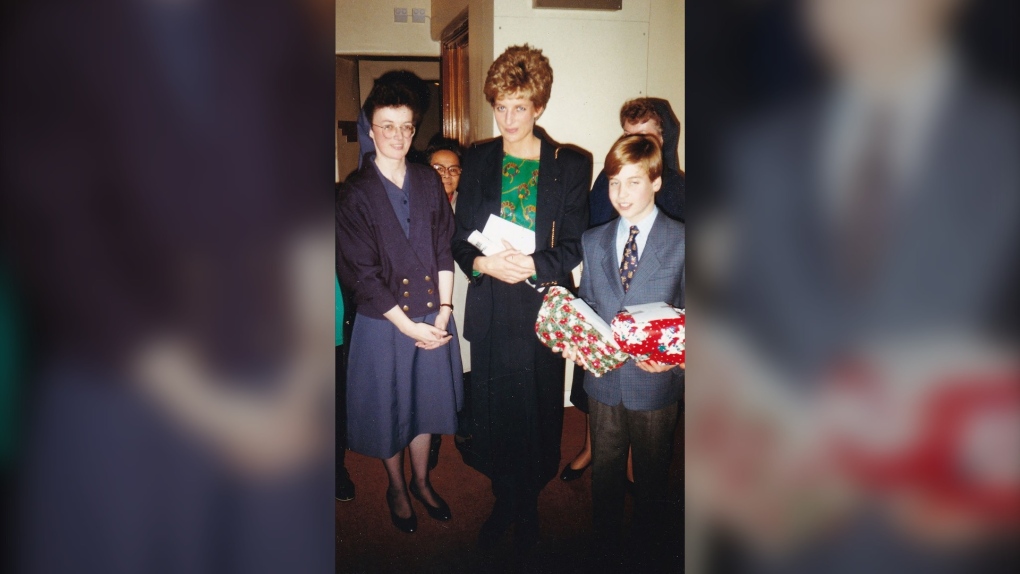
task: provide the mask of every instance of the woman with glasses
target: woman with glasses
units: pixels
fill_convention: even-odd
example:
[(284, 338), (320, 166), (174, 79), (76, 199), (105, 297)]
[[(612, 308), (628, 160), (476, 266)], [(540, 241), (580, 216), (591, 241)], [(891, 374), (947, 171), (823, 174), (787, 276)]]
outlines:
[[(440, 181), (432, 168), (407, 162), (418, 113), (418, 97), (404, 85), (376, 82), (362, 109), (371, 124), (370, 136), (377, 150), (367, 155), (360, 170), (346, 180), (336, 205), (337, 263), (341, 280), (354, 294), (358, 309), (350, 341), (347, 397), (349, 449), (382, 460), (390, 482), (386, 497), (393, 525), (409, 534), (417, 529), (417, 518), (409, 499), (412, 494), (435, 520), (450, 520), (452, 511), (430, 485), (428, 462), (431, 434), (451, 434), (457, 431), (457, 413), (463, 404), (462, 369), (455, 323), (451, 318), (454, 264), (449, 246), (454, 228), (452, 212)], [(404, 468), (404, 449), (409, 449), (413, 479), (408, 490)]]
[[(471, 434), (462, 451), (467, 462), (490, 478), (496, 502), (481, 530), (479, 542), (484, 549), (495, 545), (509, 526), (514, 523), (514, 542), (520, 552), (529, 549), (538, 539), (538, 499), (540, 491), (558, 472), (563, 414), (565, 364), (563, 359), (539, 342), (533, 329), (543, 297), (540, 289), (555, 285), (573, 287), (571, 272), (581, 261), (581, 236), (587, 227), (592, 164), (590, 157), (556, 144), (535, 127), (549, 100), (553, 78), (549, 60), (538, 50), (525, 45), (509, 47), (489, 68), (483, 91), (492, 109), (501, 137), (476, 145), (465, 153), (456, 215), (457, 227), (453, 247), (454, 257), (470, 279), (465, 314), (465, 338), (471, 342), (471, 376), (466, 430)], [(535, 251), (531, 255), (511, 248), (487, 257), (467, 240), (473, 230), (482, 230), (490, 216), (498, 217), (535, 232)]]
[(430, 142), (427, 150), (428, 162), (436, 171), (440, 175), (443, 186), (451, 205), (455, 209), (458, 188), (462, 171), (460, 158), (462, 154), (460, 144), (455, 140), (443, 137), (438, 133)]
[[(437, 133), (429, 142), (426, 152), (427, 161), (439, 175), (452, 209), (456, 212), (456, 205), (460, 178), (462, 171), (460, 158), (462, 154), (462, 149), (458, 141), (450, 138), (443, 137), (441, 133)], [(453, 293), (454, 317), (458, 325), (463, 325), (468, 279), (460, 269), (455, 269)], [(462, 364), (466, 383), (470, 367), (470, 345), (460, 333), (459, 340)], [(433, 437), (429, 460), (429, 468), (433, 469), (437, 466), (443, 436), (436, 433)]]

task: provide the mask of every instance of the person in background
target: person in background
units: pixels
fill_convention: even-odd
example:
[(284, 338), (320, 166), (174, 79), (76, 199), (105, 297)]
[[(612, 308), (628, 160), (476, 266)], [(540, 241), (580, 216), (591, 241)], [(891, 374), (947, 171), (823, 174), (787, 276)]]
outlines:
[[(339, 281), (339, 271), (335, 271), (335, 368), (336, 386), (335, 390), (336, 400), (336, 430), (335, 449), (336, 453), (335, 470), (335, 499), (346, 502), (353, 500), (355, 496), (355, 486), (345, 466), (345, 456), (347, 448), (347, 418), (346, 405), (347, 379), (346, 375), (347, 359), (347, 349), (345, 345), (345, 309), (344, 296)], [(335, 249), (339, 253), (342, 247), (338, 244)], [(340, 187), (338, 183), (336, 190), (338, 195)]]
[[(575, 150), (555, 144), (545, 133), (537, 134), (535, 125), (549, 101), (553, 77), (549, 61), (540, 50), (526, 45), (508, 47), (489, 67), (483, 90), (502, 136), (472, 147), (465, 153), (456, 215), (457, 227), (453, 243), (454, 257), (469, 279), (464, 335), (471, 343), (471, 401), (465, 430), (471, 437), (460, 445), (466, 462), (490, 478), (496, 499), (493, 510), (480, 531), (479, 544), (484, 548), (493, 548), (510, 525), (515, 524), (514, 541), (520, 555), (539, 541), (538, 496), (543, 487), (557, 474), (560, 458), (565, 364), (562, 358), (540, 343), (534, 334), (534, 323), (544, 296), (536, 288), (573, 285), (571, 271), (581, 262), (580, 238), (587, 225), (591, 159)], [(467, 240), (472, 231), (481, 230), (492, 215), (535, 232), (535, 253), (525, 254), (511, 247), (487, 257)]]
[[(462, 170), (460, 160), (463, 150), (456, 140), (444, 137), (437, 133), (429, 142), (426, 154), (429, 163), (439, 174), (446, 194), (452, 209), (456, 210), (457, 191)], [(459, 268), (454, 271), (454, 289), (453, 293), (454, 317), (458, 325), (462, 325), (467, 291), (467, 278)], [(429, 468), (434, 469), (438, 463), (442, 439), (442, 435), (434, 434), (432, 440), (429, 457)], [(461, 333), (460, 340), (461, 359), (466, 378), (470, 370), (470, 346)]]
[[(680, 126), (668, 101), (656, 98), (637, 98), (625, 102), (620, 111), (620, 123), (625, 134), (644, 134), (654, 136), (662, 147), (664, 164), (662, 189), (658, 193), (656, 199), (657, 206), (670, 217), (684, 222), (685, 188), (685, 176), (680, 168), (677, 150), (680, 134)], [(589, 198), (590, 208), (590, 226), (594, 227), (610, 221), (619, 215), (609, 200), (608, 189), (608, 178), (603, 170), (596, 179)]]
[(0, 491), (0, 496), (6, 496), (6, 489), (9, 485), (9, 473), (12, 469), (19, 428), (18, 408), (21, 398), (22, 375), (21, 371), (24, 336), (18, 305), (19, 299), (14, 290), (14, 281), (9, 275), (7, 266), (5, 261), (0, 260)]
[(346, 396), (346, 355), (344, 347), (343, 321), (344, 317), (344, 305), (339, 283), (339, 279), (335, 276), (335, 315), (336, 319), (335, 336), (336, 368), (336, 412), (337, 416), (336, 429), (336, 456), (335, 499), (342, 501), (349, 501), (355, 498), (355, 487), (345, 466), (346, 441), (347, 431)]
[(404, 471), (404, 450), (409, 447), (413, 478), (409, 491), (435, 520), (450, 520), (452, 511), (429, 483), (428, 455), (432, 434), (453, 434), (457, 429), (457, 413), (463, 404), (462, 373), (455, 322), (451, 320), (454, 261), (449, 249), (454, 227), (452, 213), (439, 180), (432, 169), (406, 161), (418, 115), (417, 96), (403, 85), (377, 81), (362, 110), (370, 120), (376, 152), (366, 156), (361, 169), (344, 183), (336, 205), (337, 261), (341, 282), (355, 293), (358, 309), (350, 342), (348, 373), (348, 440), (351, 450), (382, 460), (390, 483), (386, 496), (392, 522), (400, 530), (412, 534), (417, 528), (417, 519), (410, 502)]
[(446, 193), (451, 205), (455, 209), (457, 193), (462, 171), (461, 162), (462, 149), (459, 143), (455, 140), (443, 137), (438, 134), (430, 140), (426, 153), (428, 163), (435, 169), (440, 176)]

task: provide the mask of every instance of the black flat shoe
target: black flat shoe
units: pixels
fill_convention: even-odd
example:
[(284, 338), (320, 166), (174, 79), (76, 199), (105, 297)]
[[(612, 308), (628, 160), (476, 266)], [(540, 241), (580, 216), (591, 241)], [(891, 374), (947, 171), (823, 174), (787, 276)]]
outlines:
[(417, 528), (417, 517), (412, 508), (412, 512), (410, 517), (402, 518), (397, 515), (394, 510), (390, 495), (387, 492), (386, 499), (389, 508), (391, 520), (396, 528), (406, 533), (413, 533)]
[(355, 497), (355, 486), (350, 477), (348, 472), (344, 467), (341, 470), (337, 472), (335, 479), (335, 496), (336, 500), (345, 502), (353, 500)]
[(445, 501), (433, 490), (434, 497), (439, 503), (439, 507), (433, 507), (424, 499), (415, 483), (412, 482), (409, 489), (411, 494), (420, 502), (424, 505), (429, 516), (436, 520), (447, 521), (451, 519), (452, 515), (449, 507)]
[(585, 471), (591, 464), (590, 462), (580, 469), (573, 469), (568, 462), (560, 476), (561, 480), (568, 482), (578, 479), (583, 475)]

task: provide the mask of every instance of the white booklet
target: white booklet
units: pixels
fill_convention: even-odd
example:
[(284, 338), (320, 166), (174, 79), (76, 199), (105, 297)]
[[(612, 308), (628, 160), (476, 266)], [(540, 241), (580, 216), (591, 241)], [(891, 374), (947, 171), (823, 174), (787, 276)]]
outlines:
[(476, 247), (486, 256), (490, 256), (505, 249), (501, 241), (505, 240), (522, 253), (529, 255), (535, 252), (535, 232), (491, 214), (490, 215), (482, 232), (473, 231), (468, 238), (469, 242)]
[(471, 232), (468, 238), (468, 242), (470, 243), (482, 252), (486, 256), (491, 256), (505, 249), (501, 243), (497, 244), (477, 230)]
[(664, 302), (625, 306), (625, 309), (633, 316), (636, 321), (642, 322), (646, 322), (665, 319), (673, 319), (681, 316), (682, 312), (669, 304)]

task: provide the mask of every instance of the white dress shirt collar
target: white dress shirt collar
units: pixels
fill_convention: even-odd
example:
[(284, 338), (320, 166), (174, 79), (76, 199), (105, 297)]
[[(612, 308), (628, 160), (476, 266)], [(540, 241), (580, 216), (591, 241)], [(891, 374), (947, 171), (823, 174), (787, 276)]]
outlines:
[(659, 213), (659, 209), (653, 205), (653, 210), (639, 222), (630, 222), (624, 217), (619, 217), (617, 226), (616, 241), (617, 261), (622, 261), (624, 250), (629, 237), (630, 227), (635, 224), (638, 228), (639, 232), (635, 239), (638, 249), (638, 254), (639, 262), (650, 232)]

